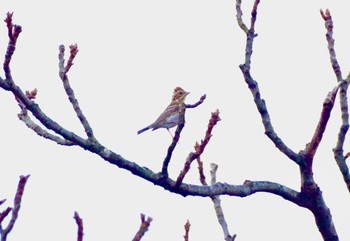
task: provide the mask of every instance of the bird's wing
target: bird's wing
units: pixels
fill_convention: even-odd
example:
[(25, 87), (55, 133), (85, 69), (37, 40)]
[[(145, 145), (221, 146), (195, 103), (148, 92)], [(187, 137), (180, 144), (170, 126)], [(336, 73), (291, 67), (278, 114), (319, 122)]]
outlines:
[(153, 129), (157, 129), (163, 127), (164, 127), (165, 124), (168, 118), (173, 115), (178, 113), (179, 109), (179, 105), (176, 103), (171, 103), (163, 112), (156, 120), (152, 125)]

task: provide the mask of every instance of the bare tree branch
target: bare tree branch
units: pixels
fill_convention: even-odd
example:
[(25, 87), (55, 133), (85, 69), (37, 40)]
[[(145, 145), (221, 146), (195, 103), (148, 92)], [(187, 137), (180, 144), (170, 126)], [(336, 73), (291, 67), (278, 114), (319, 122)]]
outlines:
[(133, 239), (133, 241), (140, 241), (144, 235), (148, 230), (149, 227), (152, 220), (151, 216), (150, 218), (149, 216), (146, 220), (146, 218), (144, 214), (141, 214), (141, 223), (140, 227), (135, 236)]
[(350, 79), (350, 75), (347, 76), (346, 80), (343, 80), (340, 66), (337, 60), (334, 45), (335, 41), (333, 37), (333, 23), (331, 15), (328, 9), (324, 12), (320, 9), (320, 13), (325, 22), (325, 27), (327, 31), (326, 35), (326, 39), (328, 43), (328, 48), (332, 67), (335, 74), (339, 83), (340, 89), (339, 93), (340, 97), (341, 118), (342, 122), (341, 126), (339, 130), (337, 142), (335, 148), (333, 149), (334, 157), (343, 177), (343, 179), (347, 186), (348, 191), (350, 192), (350, 177), (349, 168), (346, 162), (348, 156), (348, 152), (344, 157), (344, 151), (343, 151), (345, 139), (349, 128), (349, 118), (348, 105), (347, 92), (349, 84)]
[[(221, 201), (220, 196), (212, 196), (211, 198), (213, 202), (214, 206), (214, 207), (218, 221), (221, 226), (223, 230), (225, 241), (234, 241), (237, 235), (236, 234), (232, 235), (230, 234), (226, 220), (224, 216), (224, 213), (221, 205)], [(212, 163), (211, 166), (210, 175), (211, 173), (211, 185), (214, 185), (216, 182), (216, 174), (218, 167), (218, 165)]]
[(194, 108), (198, 106), (203, 103), (206, 97), (206, 95), (202, 95), (204, 96), (201, 96), (200, 100), (194, 104), (185, 104), (180, 107), (179, 116), (179, 123), (175, 132), (175, 136), (173, 138), (172, 142), (168, 148), (166, 157), (164, 159), (161, 173), (163, 177), (168, 177), (168, 168), (172, 155), (173, 152), (180, 138), (180, 136), (181, 132), (185, 125), (185, 112), (187, 108)]
[(199, 101), (194, 104), (186, 104), (186, 109), (189, 108), (195, 108), (203, 103), (206, 98), (206, 97), (205, 93), (204, 95), (202, 95)]
[(78, 47), (75, 43), (75, 45), (70, 45), (70, 56), (68, 62), (66, 66), (64, 66), (64, 57), (65, 47), (62, 45), (60, 45), (59, 50), (59, 67), (60, 77), (63, 83), (64, 88), (76, 114), (84, 128), (86, 135), (94, 141), (95, 140), (94, 136), (93, 131), (87, 119), (83, 113), (75, 96), (73, 89), (71, 88), (67, 74), (73, 64), (73, 61), (75, 57), (78, 52)]
[(189, 220), (187, 220), (184, 226), (185, 230), (185, 235), (182, 237), (184, 237), (184, 241), (189, 241), (189, 233), (191, 224), (190, 224)]
[(206, 146), (209, 142), (212, 135), (212, 131), (214, 127), (220, 119), (219, 115), (219, 111), (217, 110), (211, 114), (211, 118), (210, 118), (204, 140), (201, 140), (201, 145), (196, 142), (194, 147), (195, 151), (190, 153), (187, 158), (183, 169), (180, 173), (177, 179), (175, 186), (178, 187), (182, 182), (185, 176), (189, 170), (190, 168), (191, 163), (200, 156), (203, 152)]
[(83, 234), (84, 236), (83, 229), (83, 221), (80, 217), (78, 213), (78, 212), (75, 211), (74, 214), (74, 218), (78, 227), (77, 236), (77, 241), (83, 241)]
[(325, 13), (321, 10), (320, 9), (320, 13), (322, 17), (325, 21), (325, 26), (327, 30), (326, 37), (328, 44), (328, 48), (330, 56), (331, 63), (335, 74), (337, 78), (338, 82), (340, 82), (343, 80), (340, 66), (339, 65), (337, 60), (335, 51), (334, 47), (334, 43), (335, 41), (333, 37), (333, 23), (331, 15), (329, 10), (327, 8), (325, 12)]
[(349, 151), (344, 157), (344, 151), (343, 151), (345, 139), (348, 132), (349, 126), (349, 118), (348, 105), (347, 92), (349, 84), (350, 79), (348, 76), (347, 80), (341, 82), (340, 87), (339, 93), (340, 99), (341, 117), (342, 123), (339, 129), (338, 137), (336, 145), (334, 149), (333, 148), (334, 157), (343, 177), (343, 179), (346, 184), (348, 190), (350, 193), (350, 177), (349, 168), (346, 162), (347, 157), (349, 156)]
[(263, 124), (265, 129), (265, 133), (280, 151), (283, 153), (296, 163), (299, 164), (300, 162), (299, 156), (288, 147), (276, 133), (272, 125), (265, 101), (261, 97), (260, 91), (257, 83), (252, 77), (250, 73), (251, 63), (251, 59), (253, 51), (253, 43), (254, 39), (257, 35), (255, 32), (254, 28), (257, 15), (257, 8), (260, 1), (258, 0), (255, 1), (251, 15), (251, 25), (248, 32), (242, 25), (241, 13), (241, 0), (236, 0), (237, 15), (237, 19), (238, 23), (243, 30), (247, 36), (245, 54), (245, 60), (244, 64), (239, 65), (242, 72), (246, 83), (252, 94), (257, 108), (261, 116)]
[[(12, 93), (25, 110), (31, 112), (38, 121), (49, 130), (53, 131), (65, 140), (98, 155), (105, 160), (121, 168), (125, 169), (142, 178), (162, 187), (167, 190), (184, 196), (189, 195), (215, 197), (221, 195), (228, 195), (244, 197), (259, 192), (266, 192), (277, 195), (302, 207), (309, 209), (314, 215), (318, 227), (325, 240), (339, 240), (328, 208), (325, 203), (320, 189), (313, 178), (312, 161), (326, 127), (338, 88), (334, 89), (325, 100), (320, 120), (310, 143), (305, 149), (298, 154), (289, 148), (274, 131), (265, 101), (261, 97), (257, 81), (253, 79), (250, 72), (253, 49), (253, 42), (256, 36), (255, 29), (259, 0), (255, 0), (251, 13), (251, 20), (249, 28), (244, 24), (242, 19), (241, 0), (237, 0), (236, 4), (238, 24), (247, 35), (244, 64), (239, 65), (261, 117), (265, 129), (265, 133), (279, 150), (299, 165), (301, 176), (301, 191), (299, 192), (280, 184), (267, 181), (247, 181), (242, 185), (232, 185), (225, 183), (212, 183), (209, 187), (206, 183), (204, 174), (199, 164), (200, 177), (203, 186), (182, 183), (193, 159), (197, 159), (198, 164), (201, 163), (200, 156), (211, 136), (211, 129), (207, 131), (205, 139), (200, 144), (196, 144), (195, 149), (188, 157), (183, 171), (175, 181), (168, 177), (168, 167), (173, 152), (179, 139), (181, 131), (185, 124), (185, 108), (194, 108), (203, 102), (205, 95), (195, 105), (184, 105), (181, 110), (180, 122), (176, 130), (175, 135), (164, 160), (161, 173), (156, 173), (149, 169), (126, 159), (103, 146), (95, 138), (91, 127), (83, 114), (75, 97), (67, 76), (78, 50), (77, 45), (71, 45), (70, 59), (65, 67), (64, 60), (64, 46), (59, 47), (59, 58), (60, 76), (69, 99), (78, 117), (84, 128), (88, 138), (85, 139), (67, 130), (47, 116), (34, 101), (33, 95), (23, 92), (13, 81), (10, 68), (11, 59), (15, 50), (17, 39), (22, 27), (12, 24), (12, 14), (8, 14), (6, 20), (9, 34), (9, 41), (4, 62), (5, 80), (0, 77), (0, 87)], [(327, 37), (332, 65), (338, 80), (341, 84), (340, 88), (341, 94), (346, 96), (346, 86), (342, 86), (342, 79), (339, 65), (336, 60), (334, 48), (334, 40), (332, 36), (333, 26), (329, 11), (320, 12), (326, 23)], [(342, 107), (343, 127), (348, 129), (347, 102)], [(151, 219), (146, 220), (144, 215), (141, 215), (141, 226), (147, 230)], [(337, 151), (345, 161), (342, 151), (343, 141), (343, 136), (338, 138), (339, 147)], [(15, 199), (15, 206), (11, 213), (13, 218), (18, 206)], [(217, 213), (218, 217), (222, 216), (219, 211), (223, 212), (219, 202)], [(341, 133), (345, 137), (346, 131)], [(5, 230), (1, 229), (3, 234)]]
[[(265, 102), (262, 98), (257, 82), (252, 77), (250, 72), (251, 64), (251, 59), (253, 51), (253, 43), (254, 39), (257, 35), (254, 31), (259, 0), (255, 0), (251, 15), (251, 23), (248, 31), (242, 20), (241, 1), (236, 0), (237, 16), (237, 20), (238, 24), (247, 35), (244, 64), (239, 65), (244, 77), (244, 78), (253, 96), (254, 101), (261, 116), (263, 124), (265, 129), (265, 133), (280, 151), (290, 158), (294, 162), (299, 165), (301, 176), (301, 193), (299, 193), (293, 202), (301, 206), (309, 209), (313, 214), (315, 218), (317, 226), (325, 241), (326, 240), (338, 240), (338, 238), (329, 209), (325, 203), (320, 189), (314, 180), (313, 176), (312, 163), (314, 155), (321, 140), (333, 107), (338, 87), (333, 90), (326, 99), (319, 123), (314, 135), (309, 145), (302, 151), (298, 154), (291, 150), (277, 135), (273, 128)], [(341, 78), (340, 70), (337, 64), (331, 56), (333, 68), (336, 70), (338, 79)], [(246, 181), (245, 184), (254, 190), (257, 182)], [(329, 12), (327, 12), (324, 18), (329, 17)], [(331, 31), (332, 26), (327, 25)], [(335, 53), (330, 54), (335, 57)], [(330, 49), (334, 49), (332, 45)]]
[(237, 0), (236, 3), (236, 12), (237, 12), (236, 16), (239, 27), (247, 34), (248, 34), (248, 29), (244, 22), (242, 18), (243, 14), (241, 7), (241, 2), (242, 2), (241, 0)]
[[(40, 126), (33, 121), (32, 120), (28, 114), (28, 112), (26, 107), (17, 97), (16, 100), (18, 102), (20, 109), (21, 107), (21, 111), (18, 115), (18, 118), (25, 123), (28, 128), (32, 130), (40, 136), (44, 138), (55, 142), (58, 144), (63, 145), (70, 146), (74, 145), (74, 143), (70, 141), (64, 139), (59, 136), (52, 134), (45, 129)], [(28, 99), (33, 100), (36, 98), (37, 93), (37, 89), (35, 89), (31, 91), (26, 91), (26, 95)]]
[[(321, 141), (329, 119), (332, 111), (339, 86), (338, 85), (330, 92), (329, 92), (323, 103), (323, 107), (320, 119), (311, 141), (307, 146), (305, 150), (305, 154), (306, 158), (307, 161), (312, 162), (313, 159), (316, 152)], [(310, 162), (308, 165), (312, 165)]]
[(5, 213), (3, 218), (2, 219), (6, 217), (9, 213), (11, 211), (12, 211), (12, 215), (10, 220), (6, 228), (1, 227), (1, 221), (0, 223), (0, 227), (1, 241), (6, 241), (7, 237), (7, 235), (11, 232), (18, 217), (18, 215), (21, 205), (22, 198), (25, 186), (27, 181), (29, 177), (29, 175), (25, 176), (20, 176), (20, 180), (18, 185), (16, 194), (14, 200), (14, 206), (12, 210), (8, 208), (1, 214)]
[(12, 81), (12, 77), (10, 67), (10, 63), (13, 55), (16, 48), (16, 45), (17, 39), (22, 30), (21, 26), (13, 24), (12, 19), (13, 13), (8, 12), (5, 21), (7, 25), (9, 41), (7, 49), (5, 56), (5, 59), (3, 65), (6, 79), (10, 84)]
[(1, 224), (2, 222), (12, 210), (12, 209), (11, 207), (7, 207), (4, 211), (0, 213), (0, 233), (2, 233), (2, 226)]

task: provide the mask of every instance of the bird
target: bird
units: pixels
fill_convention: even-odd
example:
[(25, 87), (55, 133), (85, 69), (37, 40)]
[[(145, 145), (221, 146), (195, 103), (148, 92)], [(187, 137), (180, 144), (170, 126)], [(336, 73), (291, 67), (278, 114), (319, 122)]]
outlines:
[(156, 130), (160, 128), (166, 128), (171, 135), (169, 128), (171, 128), (177, 126), (179, 122), (179, 118), (180, 106), (183, 104), (186, 97), (190, 92), (188, 92), (184, 91), (181, 87), (176, 87), (174, 90), (170, 104), (167, 107), (162, 113), (153, 123), (142, 129), (137, 132), (137, 134), (140, 134), (147, 130), (152, 129), (152, 131)]

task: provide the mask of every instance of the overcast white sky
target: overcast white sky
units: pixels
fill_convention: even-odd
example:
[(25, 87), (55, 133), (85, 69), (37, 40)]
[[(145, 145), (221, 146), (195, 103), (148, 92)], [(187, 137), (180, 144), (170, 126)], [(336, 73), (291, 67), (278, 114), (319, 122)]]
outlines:
[[(195, 103), (203, 93), (208, 95), (206, 101), (198, 108), (187, 111), (187, 123), (170, 165), (170, 176), (176, 178), (188, 153), (193, 150), (193, 144), (203, 137), (211, 112), (219, 108), (222, 120), (213, 131), (214, 135), (202, 158), (209, 179), (209, 163), (214, 162), (219, 165), (218, 181), (241, 185), (246, 179), (279, 182), (292, 188), (299, 190), (299, 175), (297, 166), (278, 152), (264, 134), (260, 118), (238, 66), (243, 61), (245, 36), (236, 23), (235, 1), (180, 0), (82, 1), (0, 0), (0, 18), (4, 19), (7, 11), (15, 11), (14, 22), (23, 26), (12, 64), (13, 78), (24, 89), (39, 89), (37, 102), (46, 113), (67, 129), (84, 136), (83, 130), (65, 94), (58, 76), (58, 46), (77, 43), (80, 49), (69, 77), (78, 99), (100, 142), (124, 157), (158, 172), (171, 139), (166, 130), (146, 132), (138, 136), (136, 131), (151, 123), (168, 104), (174, 87), (179, 86), (191, 92), (186, 103)], [(76, 147), (62, 147), (39, 137), (16, 118), (19, 110), (10, 92), (0, 91), (1, 120), (0, 199), (9, 199), (1, 208), (11, 205), (20, 175), (31, 175), (26, 187), (19, 218), (8, 240), (76, 240), (76, 226), (72, 213), (77, 210), (84, 221), (84, 241), (103, 240), (131, 240), (140, 225), (139, 213), (144, 213), (154, 219), (143, 240), (183, 240), (184, 224), (188, 218), (191, 223), (190, 240), (224, 240), (210, 198), (182, 197), (168, 192), (104, 161), (98, 157)], [(260, 2), (256, 30), (259, 35), (255, 41), (252, 68), (253, 77), (258, 81), (276, 131), (288, 146), (297, 152), (310, 140), (317, 123), (325, 96), (337, 83), (329, 61), (324, 25), (318, 9), (329, 8), (334, 19), (337, 56), (345, 77), (350, 69), (350, 37), (348, 33), (348, 11), (350, 4), (346, 1), (284, 1), (270, 0)], [(238, 241), (265, 240), (322, 240), (310, 212), (273, 195), (260, 193), (246, 198), (222, 197), (222, 203), (230, 230), (238, 235)], [(340, 122), (339, 107), (337, 102), (314, 163), (315, 178), (324, 193), (325, 200), (331, 210), (340, 240), (350, 240), (349, 218), (350, 214), (349, 196), (333, 158), (332, 149), (335, 145)], [(0, 55), (4, 55), (8, 37), (4, 22), (0, 26)], [(196, 164), (184, 181), (199, 184)], [(245, 16), (247, 20), (253, 1), (243, 1)]]

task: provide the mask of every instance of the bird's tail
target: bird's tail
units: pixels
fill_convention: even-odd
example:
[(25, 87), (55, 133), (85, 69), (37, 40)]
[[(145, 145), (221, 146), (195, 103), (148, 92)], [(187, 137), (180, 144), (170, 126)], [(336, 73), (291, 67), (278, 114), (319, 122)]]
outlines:
[(152, 127), (148, 126), (138, 131), (137, 134), (140, 134), (144, 132), (145, 131), (146, 131)]

